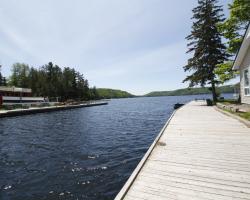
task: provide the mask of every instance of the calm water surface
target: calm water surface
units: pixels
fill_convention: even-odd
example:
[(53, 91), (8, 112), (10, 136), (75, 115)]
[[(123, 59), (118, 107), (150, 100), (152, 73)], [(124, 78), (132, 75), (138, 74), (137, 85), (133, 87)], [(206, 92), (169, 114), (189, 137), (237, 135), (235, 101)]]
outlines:
[(173, 104), (178, 103), (184, 103), (198, 97), (206, 98), (207, 96), (201, 96), (163, 97), (141, 98), (113, 100), (106, 106), (93, 107), (47, 113), (11, 118), (0, 119), (0, 200), (59, 199), (88, 199), (92, 200), (113, 199), (122, 187), (173, 111)]

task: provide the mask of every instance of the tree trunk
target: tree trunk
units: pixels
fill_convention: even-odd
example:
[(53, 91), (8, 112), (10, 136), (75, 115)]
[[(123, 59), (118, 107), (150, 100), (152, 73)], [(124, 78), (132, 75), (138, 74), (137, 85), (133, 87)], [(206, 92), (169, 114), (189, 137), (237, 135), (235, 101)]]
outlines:
[(215, 85), (214, 81), (212, 81), (211, 84), (212, 91), (213, 101), (216, 102), (217, 101), (217, 97)]

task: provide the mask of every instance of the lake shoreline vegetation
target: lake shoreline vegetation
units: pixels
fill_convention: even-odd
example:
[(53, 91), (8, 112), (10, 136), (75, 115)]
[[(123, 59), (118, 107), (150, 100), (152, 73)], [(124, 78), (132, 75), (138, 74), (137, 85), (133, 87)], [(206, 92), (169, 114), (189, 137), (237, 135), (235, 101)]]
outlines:
[[(191, 88), (187, 87), (189, 88), (183, 88), (174, 90), (160, 91), (153, 91), (143, 95), (135, 95), (130, 93), (126, 91), (116, 89), (100, 88), (96, 88), (98, 95), (103, 99), (107, 99), (126, 98), (145, 97), (149, 97), (168, 96), (178, 96), (193, 95), (208, 94), (212, 94), (211, 89), (210, 87), (195, 87)], [(220, 94), (227, 93), (234, 93), (235, 91), (235, 86), (233, 85), (227, 85), (223, 86), (216, 87), (217, 91), (217, 95), (220, 96)]]
[[(190, 87), (186, 88), (174, 90), (166, 91), (157, 91), (151, 92), (143, 96), (149, 97), (164, 96), (178, 96), (193, 95), (208, 94), (212, 94), (211, 89), (210, 87), (195, 87), (189, 88)], [(232, 85), (227, 85), (225, 86), (220, 86), (216, 88), (217, 92), (217, 95), (220, 96), (220, 94), (227, 93), (234, 93), (234, 86)]]
[[(87, 79), (81, 74), (74, 69), (68, 67), (62, 68), (55, 64), (49, 61), (49, 63), (38, 68), (31, 67), (27, 64), (21, 63), (16, 63), (12, 65), (11, 70), (11, 75), (7, 78), (3, 77), (0, 73), (0, 78), (1, 82), (0, 86), (12, 86), (24, 88), (31, 88), (34, 96), (40, 96), (47, 97), (53, 100), (57, 99), (59, 102), (82, 101), (87, 101), (105, 99), (127, 98), (142, 97), (169, 96), (193, 95), (202, 94), (211, 94), (211, 89), (207, 87), (186, 88), (168, 91), (153, 91), (144, 95), (135, 95), (123, 90), (106, 88), (102, 88), (90, 87)], [(232, 85), (218, 87), (219, 93), (233, 93), (234, 89)]]
[(14, 63), (11, 68), (11, 75), (3, 81), (1, 82), (3, 86), (15, 87), (24, 88), (28, 88), (32, 89), (32, 94), (35, 96), (40, 96), (55, 100), (56, 98), (59, 102), (63, 102), (71, 100), (83, 101), (100, 99), (99, 98), (95, 87), (90, 88), (88, 80), (84, 76), (84, 75), (74, 69), (75, 68), (65, 67), (63, 68), (56, 65), (51, 62), (40, 67), (31, 67), (27, 64), (23, 63)]

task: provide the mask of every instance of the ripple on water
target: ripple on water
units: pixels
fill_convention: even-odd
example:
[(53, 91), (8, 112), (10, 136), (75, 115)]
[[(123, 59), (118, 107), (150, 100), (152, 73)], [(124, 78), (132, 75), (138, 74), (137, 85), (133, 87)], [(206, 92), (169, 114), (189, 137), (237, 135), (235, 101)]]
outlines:
[(3, 200), (15, 199), (19, 200), (42, 199), (47, 199), (51, 200), (60, 199), (85, 199), (96, 200), (113, 199), (125, 182), (142, 157), (173, 111), (173, 104), (178, 102), (183, 103), (192, 99), (200, 97), (194, 96), (187, 96), (183, 97), (164, 97), (111, 100), (107, 106), (93, 107), (32, 115), (23, 116), (21, 117), (1, 119), (0, 124), (0, 199)]

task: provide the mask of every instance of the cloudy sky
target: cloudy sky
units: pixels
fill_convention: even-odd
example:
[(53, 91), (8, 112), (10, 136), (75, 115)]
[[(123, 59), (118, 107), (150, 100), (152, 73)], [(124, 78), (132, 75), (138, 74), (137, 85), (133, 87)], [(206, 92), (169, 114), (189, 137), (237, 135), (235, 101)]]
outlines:
[[(0, 63), (3, 67), (3, 75), (10, 75), (10, 66), (15, 62), (24, 62), (36, 67), (44, 64), (50, 61), (63, 67), (67, 66), (75, 68), (85, 75), (92, 86), (126, 90), (134, 94), (142, 94), (157, 90), (170, 90), (188, 86), (181, 81), (186, 77), (182, 67), (186, 62), (189, 55), (184, 54), (187, 50), (185, 37), (190, 33), (192, 9), (197, 4), (197, 0), (20, 0), (0, 0)], [(226, 6), (232, 0), (220, 0), (220, 4)]]

